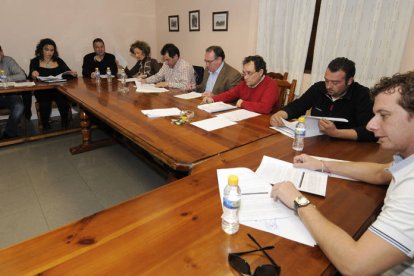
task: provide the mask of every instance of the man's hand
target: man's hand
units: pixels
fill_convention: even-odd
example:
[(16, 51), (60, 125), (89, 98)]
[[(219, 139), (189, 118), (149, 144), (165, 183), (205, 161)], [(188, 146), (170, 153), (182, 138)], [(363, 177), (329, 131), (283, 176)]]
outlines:
[(212, 97), (213, 94), (212, 91), (206, 91), (202, 93), (202, 96), (205, 97)]
[(277, 112), (273, 115), (272, 116), (270, 120), (270, 124), (273, 126), (280, 127), (284, 126), (284, 124), (281, 118), (286, 119), (288, 118), (288, 114), (284, 111), (282, 111), (282, 110)]
[(204, 97), (202, 101), (202, 104), (211, 103), (215, 102), (214, 101), (212, 97)]
[(240, 108), (241, 108), (241, 106), (243, 102), (243, 101), (244, 100), (240, 99), (236, 102), (236, 106)]
[(161, 88), (168, 87), (168, 82), (160, 82), (156, 84), (155, 83), (155, 87)]
[(293, 162), (293, 166), (297, 168), (303, 168), (313, 170), (320, 170), (324, 167), (323, 162), (306, 154), (301, 154), (299, 155), (294, 157)]
[(297, 197), (301, 195), (301, 194), (296, 188), (292, 182), (288, 181), (284, 181), (284, 182), (275, 183), (273, 186), (271, 193), (271, 197), (275, 200), (279, 199), (279, 200), (289, 208), (293, 209), (294, 207), (294, 201)]
[(337, 134), (338, 130), (333, 122), (330, 121), (325, 119), (321, 119), (318, 124), (320, 131), (325, 134), (332, 137), (337, 137)]

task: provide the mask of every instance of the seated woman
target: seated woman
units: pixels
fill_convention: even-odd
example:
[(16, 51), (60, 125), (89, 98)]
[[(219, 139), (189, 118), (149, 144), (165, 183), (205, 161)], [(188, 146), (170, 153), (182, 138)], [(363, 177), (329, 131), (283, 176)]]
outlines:
[[(64, 78), (71, 79), (77, 77), (77, 72), (70, 69), (63, 60), (59, 58), (58, 51), (55, 42), (51, 39), (47, 38), (40, 40), (36, 47), (35, 56), (30, 62), (29, 76), (32, 80), (36, 80), (40, 76), (56, 76), (62, 73), (65, 73)], [(61, 123), (63, 128), (67, 128), (69, 124), (68, 114), (70, 106), (66, 96), (55, 89), (49, 89), (51, 90), (35, 91), (34, 94), (39, 105), (40, 120), (41, 120), (44, 130), (47, 130), (51, 128), (49, 121), (52, 107), (52, 101), (54, 100), (58, 107), (61, 118)]]
[(128, 77), (146, 78), (147, 77), (155, 74), (160, 70), (160, 66), (156, 59), (152, 59), (150, 56), (150, 46), (146, 42), (142, 41), (135, 41), (130, 47), (130, 52), (137, 58), (137, 62), (132, 69), (125, 68), (125, 72)]

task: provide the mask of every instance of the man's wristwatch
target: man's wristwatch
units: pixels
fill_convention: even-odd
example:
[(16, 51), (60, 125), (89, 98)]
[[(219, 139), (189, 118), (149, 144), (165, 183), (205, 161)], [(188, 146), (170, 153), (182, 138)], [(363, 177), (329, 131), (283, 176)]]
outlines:
[(298, 196), (294, 201), (294, 208), (295, 214), (298, 214), (298, 208), (304, 207), (309, 205), (311, 202), (305, 197), (301, 195), (302, 196)]

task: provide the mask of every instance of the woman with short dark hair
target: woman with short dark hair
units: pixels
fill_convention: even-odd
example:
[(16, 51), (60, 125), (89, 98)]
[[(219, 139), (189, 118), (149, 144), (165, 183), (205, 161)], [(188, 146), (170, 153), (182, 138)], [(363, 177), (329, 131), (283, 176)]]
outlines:
[(160, 67), (158, 62), (150, 57), (151, 52), (150, 47), (146, 42), (142, 41), (136, 41), (130, 46), (130, 50), (131, 54), (135, 56), (138, 61), (132, 69), (125, 68), (125, 72), (129, 78), (130, 77), (145, 78), (155, 74), (159, 71)]

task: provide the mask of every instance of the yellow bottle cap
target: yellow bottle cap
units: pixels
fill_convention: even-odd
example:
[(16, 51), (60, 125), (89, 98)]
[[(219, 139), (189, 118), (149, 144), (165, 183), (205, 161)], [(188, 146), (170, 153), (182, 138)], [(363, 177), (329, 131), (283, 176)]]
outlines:
[(229, 175), (228, 178), (228, 184), (232, 186), (234, 186), (238, 185), (238, 176), (234, 175)]
[(298, 122), (304, 123), (305, 122), (305, 118), (306, 117), (302, 116), (298, 118)]

